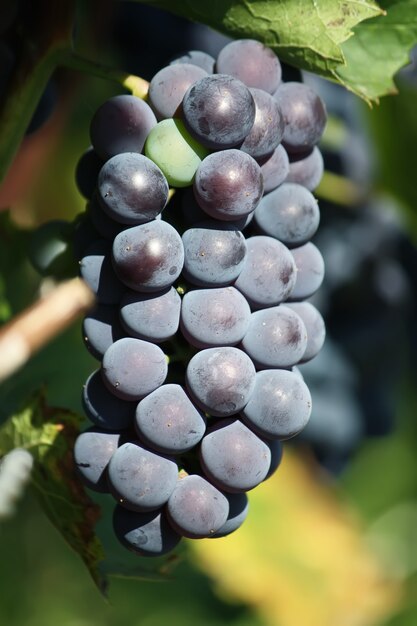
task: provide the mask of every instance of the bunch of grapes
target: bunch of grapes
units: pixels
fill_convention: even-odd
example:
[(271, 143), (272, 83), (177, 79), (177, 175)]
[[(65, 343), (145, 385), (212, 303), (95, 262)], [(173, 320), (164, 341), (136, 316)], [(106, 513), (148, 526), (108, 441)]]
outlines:
[(314, 358), (323, 344), (325, 332), (322, 316), (310, 302), (303, 302), (319, 288), (324, 274), (323, 258), (311, 240), (319, 224), (319, 208), (312, 192), (322, 176), (323, 162), (317, 144), (325, 127), (326, 113), (321, 99), (304, 83), (282, 81), (280, 62), (272, 51), (254, 40), (237, 40), (225, 46), (216, 60), (201, 51), (192, 51), (171, 62), (151, 79), (147, 102), (129, 94), (112, 97), (97, 110), (91, 122), (91, 146), (81, 158), (76, 171), (78, 187), (88, 200), (87, 213), (77, 224), (74, 243), (80, 262), (81, 275), (97, 295), (97, 306), (83, 321), (85, 345), (102, 364), (85, 383), (83, 394), (85, 413), (95, 426), (78, 435), (74, 451), (76, 467), (87, 486), (115, 497), (114, 531), (123, 544), (140, 555), (159, 556), (172, 550), (182, 538), (222, 537), (238, 529), (248, 513), (248, 492), (270, 476), (280, 464), (283, 440), (293, 437), (307, 424), (311, 410), (311, 395), (296, 365)]

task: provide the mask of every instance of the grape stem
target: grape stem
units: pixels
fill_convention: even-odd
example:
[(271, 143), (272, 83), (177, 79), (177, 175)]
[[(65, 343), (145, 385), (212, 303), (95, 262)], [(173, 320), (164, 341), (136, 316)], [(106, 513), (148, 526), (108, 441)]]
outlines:
[(60, 284), (30, 307), (14, 318), (0, 330), (0, 382), (7, 378), (25, 364), (33, 354), (93, 306), (95, 299), (93, 293), (83, 280), (76, 278)]
[(72, 69), (90, 74), (102, 79), (114, 81), (124, 87), (137, 97), (144, 100), (146, 99), (149, 87), (149, 83), (145, 79), (105, 65), (96, 62), (79, 55), (69, 50), (62, 58), (61, 64)]

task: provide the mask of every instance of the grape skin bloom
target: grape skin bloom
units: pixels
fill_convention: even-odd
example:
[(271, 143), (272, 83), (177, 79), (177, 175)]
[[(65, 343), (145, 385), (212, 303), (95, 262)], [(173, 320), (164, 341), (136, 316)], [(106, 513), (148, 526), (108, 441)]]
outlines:
[(162, 384), (167, 376), (167, 363), (165, 355), (160, 348), (152, 343), (129, 337), (118, 340), (110, 346), (104, 355), (102, 363), (102, 373), (104, 382), (109, 390), (119, 398), (130, 401), (138, 400), (150, 393)]
[(187, 367), (186, 376), (187, 387), (196, 404), (203, 410), (214, 416), (225, 417), (239, 412), (247, 403), (253, 390), (255, 378), (255, 369), (251, 360), (243, 351), (233, 347), (220, 347), (201, 350), (191, 359)]

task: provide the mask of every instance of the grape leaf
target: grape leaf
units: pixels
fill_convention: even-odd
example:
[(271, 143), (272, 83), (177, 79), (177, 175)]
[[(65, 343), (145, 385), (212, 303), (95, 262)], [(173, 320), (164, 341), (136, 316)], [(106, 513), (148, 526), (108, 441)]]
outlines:
[(99, 563), (105, 557), (102, 547), (95, 535), (94, 528), (100, 514), (100, 508), (92, 502), (75, 476), (72, 455), (73, 444), (78, 432), (82, 418), (71, 412), (64, 409), (53, 409), (46, 406), (43, 393), (37, 393), (22, 411), (9, 419), (0, 429), (0, 457), (15, 447), (27, 449), (34, 457), (34, 468), (32, 476), (33, 487), (47, 516), (73, 549), (81, 556), (98, 588), (104, 593), (108, 583), (99, 570)]
[(83, 421), (82, 417), (66, 409), (47, 407), (43, 392), (37, 392), (21, 412), (13, 416), (0, 427), (0, 457), (15, 447), (27, 449), (35, 460), (32, 476), (32, 485), (44, 511), (52, 523), (67, 542), (83, 560), (99, 590), (106, 595), (109, 576), (132, 578), (143, 580), (162, 580), (167, 578), (180, 560), (178, 553), (157, 559), (146, 559), (130, 553), (116, 540), (112, 528), (112, 513), (115, 501), (107, 494), (93, 494), (92, 500), (76, 476), (72, 453), (74, 442)]
[(366, 529), (328, 482), (321, 480), (316, 468), (299, 455), (286, 450), (282, 465), (274, 476), (249, 494), (250, 510), (247, 520), (237, 532), (222, 539), (189, 542), (197, 561), (204, 571), (212, 577), (221, 596), (234, 600), (246, 600), (270, 626), (301, 626), (333, 626), (337, 624), (354, 624), (358, 626), (369, 626), (382, 623), (398, 608), (401, 598), (401, 585), (393, 572), (380, 561), (368, 546)]
[(167, 10), (192, 20), (204, 23), (234, 38), (251, 37), (263, 42), (274, 50), (282, 60), (298, 66), (330, 77), (335, 68), (345, 62), (343, 50), (340, 45), (352, 36), (352, 28), (362, 21), (380, 14), (381, 10), (375, 0), (236, 0), (208, 2), (204, 0), (137, 0)]
[(397, 89), (392, 77), (403, 66), (409, 62), (408, 50), (417, 43), (417, 0), (381, 0), (380, 4), (387, 14), (363, 22), (354, 28), (354, 36), (341, 46), (346, 59), (347, 65), (340, 67), (333, 71), (335, 78), (352, 91), (368, 101), (377, 100), (379, 96), (396, 93)]

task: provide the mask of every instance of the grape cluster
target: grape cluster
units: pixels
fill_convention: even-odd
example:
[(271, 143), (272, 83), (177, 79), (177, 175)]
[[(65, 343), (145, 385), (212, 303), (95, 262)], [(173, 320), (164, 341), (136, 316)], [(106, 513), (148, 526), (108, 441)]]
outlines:
[(322, 255), (310, 240), (320, 223), (317, 202), (311, 192), (322, 177), (323, 163), (318, 144), (327, 116), (321, 99), (304, 83), (282, 82), (280, 62), (272, 51), (254, 40), (239, 40), (226, 45), (215, 60), (203, 52), (191, 51), (158, 72), (150, 82), (147, 103), (131, 95), (114, 96), (99, 108), (91, 121), (91, 146), (80, 159), (76, 174), (79, 189), (88, 200), (87, 214), (77, 224), (74, 245), (79, 257), (81, 275), (96, 293), (98, 305), (83, 321), (83, 335), (87, 348), (102, 363), (83, 386), (83, 406), (94, 426), (79, 435), (74, 449), (75, 462), (84, 483), (94, 490), (111, 493), (116, 500), (114, 531), (123, 544), (140, 555), (157, 556), (172, 550), (182, 538), (222, 537), (238, 529), (248, 513), (247, 492), (268, 478), (279, 466), (283, 441), (297, 434), (307, 424), (311, 410), (311, 396), (296, 365), (314, 358), (322, 346), (325, 332), (322, 316), (307, 299), (319, 288), (324, 272)]

